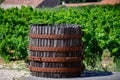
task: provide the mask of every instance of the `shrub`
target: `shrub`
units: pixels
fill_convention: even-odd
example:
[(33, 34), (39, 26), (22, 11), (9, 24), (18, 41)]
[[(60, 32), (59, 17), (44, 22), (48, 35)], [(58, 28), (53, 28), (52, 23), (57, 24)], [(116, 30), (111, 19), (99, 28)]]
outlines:
[(120, 10), (120, 4), (112, 6), (113, 5), (99, 6), (90, 6), (82, 7), (68, 8), (64, 7), (60, 8), (47, 8), (49, 9), (44, 8), (39, 10), (40, 9), (33, 9), (30, 7), (24, 7), (24, 5), (21, 9), (15, 8), (4, 10), (5, 9), (0, 9), (0, 55), (4, 57), (6, 60), (15, 59), (24, 59), (26, 58), (28, 54), (28, 50), (27, 49), (29, 41), (29, 36), (28, 38), (30, 28), (30, 24), (40, 23), (55, 24), (53, 23), (61, 24), (59, 23), (74, 24), (78, 24), (82, 25), (82, 28), (85, 33), (83, 39), (83, 40), (85, 43), (85, 51), (86, 61), (89, 63), (95, 62), (96, 58), (98, 57), (100, 58), (102, 54), (102, 51), (107, 48), (109, 49), (112, 55), (112, 56), (116, 56), (118, 59), (120, 56), (120, 28), (119, 30), (120, 24)]
[(6, 0), (0, 0), (0, 4), (5, 1)]

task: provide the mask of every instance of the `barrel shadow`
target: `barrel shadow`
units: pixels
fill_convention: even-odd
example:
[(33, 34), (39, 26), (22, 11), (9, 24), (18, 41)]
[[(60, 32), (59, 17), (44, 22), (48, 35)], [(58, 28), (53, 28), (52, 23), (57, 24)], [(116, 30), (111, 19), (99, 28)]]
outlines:
[(88, 70), (84, 71), (83, 75), (81, 77), (85, 78), (86, 77), (94, 77), (107, 76), (112, 75), (114, 73), (107, 71), (108, 72), (96, 71), (91, 71)]

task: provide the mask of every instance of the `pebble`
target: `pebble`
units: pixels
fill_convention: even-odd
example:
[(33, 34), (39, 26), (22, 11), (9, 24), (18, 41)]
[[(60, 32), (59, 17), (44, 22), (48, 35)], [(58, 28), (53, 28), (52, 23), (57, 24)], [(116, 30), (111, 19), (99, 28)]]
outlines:
[(0, 69), (4, 68), (3, 67), (3, 65), (0, 65)]

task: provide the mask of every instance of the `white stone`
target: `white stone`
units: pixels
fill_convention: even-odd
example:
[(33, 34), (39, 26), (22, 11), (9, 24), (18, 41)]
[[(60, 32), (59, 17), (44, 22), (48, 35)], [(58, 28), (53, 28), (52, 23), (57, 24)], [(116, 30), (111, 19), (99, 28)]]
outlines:
[(3, 67), (3, 65), (0, 65), (0, 69), (4, 68)]

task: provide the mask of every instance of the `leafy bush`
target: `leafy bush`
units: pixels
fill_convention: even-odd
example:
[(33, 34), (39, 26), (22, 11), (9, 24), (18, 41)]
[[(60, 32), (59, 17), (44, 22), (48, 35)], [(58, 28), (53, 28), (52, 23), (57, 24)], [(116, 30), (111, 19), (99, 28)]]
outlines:
[(29, 36), (28, 38), (30, 28), (30, 24), (41, 23), (53, 24), (55, 23), (59, 24), (61, 23), (74, 24), (78, 24), (82, 25), (83, 30), (85, 33), (83, 39), (83, 40), (85, 43), (85, 53), (87, 64), (95, 62), (96, 58), (98, 57), (100, 58), (104, 49), (108, 48), (112, 54), (112, 56), (117, 56), (115, 57), (120, 58), (120, 14), (120, 4), (112, 6), (113, 5), (99, 6), (90, 6), (82, 7), (68, 8), (64, 7), (60, 8), (53, 8), (48, 9), (44, 8), (39, 10), (40, 9), (33, 9), (30, 7), (22, 7), (21, 9), (15, 8), (4, 10), (5, 9), (0, 9), (0, 55), (4, 57), (6, 60), (15, 59), (24, 59), (27, 57), (28, 53), (27, 49), (29, 41)]
[(0, 0), (0, 4), (5, 1), (6, 0)]

